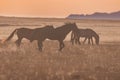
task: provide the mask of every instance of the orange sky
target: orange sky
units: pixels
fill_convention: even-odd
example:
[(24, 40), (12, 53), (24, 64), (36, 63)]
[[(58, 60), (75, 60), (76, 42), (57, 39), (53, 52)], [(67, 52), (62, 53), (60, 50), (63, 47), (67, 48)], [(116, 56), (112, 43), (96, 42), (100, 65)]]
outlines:
[(31, 16), (48, 17), (64, 17), (72, 13), (79, 14), (90, 14), (96, 12), (108, 12), (119, 11), (120, 9), (120, 0), (0, 0), (0, 15), (17, 16)]

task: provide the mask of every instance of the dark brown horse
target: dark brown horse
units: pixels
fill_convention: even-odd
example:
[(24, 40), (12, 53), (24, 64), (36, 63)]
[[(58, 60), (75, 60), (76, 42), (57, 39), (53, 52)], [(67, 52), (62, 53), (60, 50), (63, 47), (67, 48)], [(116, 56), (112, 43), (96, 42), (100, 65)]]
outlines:
[(80, 37), (85, 37), (85, 40), (83, 42), (84, 44), (85, 42), (88, 38), (88, 44), (90, 44), (90, 39), (93, 45), (93, 36), (95, 38), (95, 42), (98, 46), (99, 42), (99, 36), (96, 32), (91, 29), (78, 29), (75, 35), (73, 31), (71, 35), (71, 41), (73, 45), (75, 43), (73, 42), (80, 44), (81, 44), (80, 41)]
[(17, 43), (15, 44), (19, 47), (23, 38), (25, 38), (31, 41), (30, 42), (34, 41), (32, 40), (37, 40), (39, 42), (38, 40), (40, 40), (41, 36), (45, 35), (43, 36), (50, 34), (50, 32), (55, 28), (52, 26), (48, 26), (50, 25), (40, 28), (31, 29), (27, 28), (21, 28), (15, 29), (5, 41), (6, 42), (10, 40), (11, 40), (15, 33), (16, 33), (18, 38), (15, 43)]
[(63, 42), (68, 33), (71, 31), (76, 32), (74, 31), (78, 28), (77, 27), (75, 23), (68, 23), (66, 24), (56, 28), (53, 30), (52, 31), (50, 34), (41, 36), (40, 40), (38, 42), (39, 45), (38, 45), (41, 51), (42, 49), (43, 44), (42, 43), (46, 38), (52, 40), (57, 40), (59, 43), (59, 48), (60, 46), (59, 51), (60, 51), (64, 48), (65, 44), (64, 46), (64, 42)]

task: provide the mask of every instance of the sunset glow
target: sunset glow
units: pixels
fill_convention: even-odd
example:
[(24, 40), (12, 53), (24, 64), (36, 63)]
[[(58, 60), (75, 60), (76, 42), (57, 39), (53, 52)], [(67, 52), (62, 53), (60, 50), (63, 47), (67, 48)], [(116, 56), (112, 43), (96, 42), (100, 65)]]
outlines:
[(0, 15), (2, 16), (6, 15), (9, 16), (30, 16), (47, 17), (66, 17), (68, 15), (72, 13), (77, 14), (90, 14), (96, 12), (109, 12), (107, 13), (111, 12), (118, 11), (120, 10), (120, 0), (0, 0)]

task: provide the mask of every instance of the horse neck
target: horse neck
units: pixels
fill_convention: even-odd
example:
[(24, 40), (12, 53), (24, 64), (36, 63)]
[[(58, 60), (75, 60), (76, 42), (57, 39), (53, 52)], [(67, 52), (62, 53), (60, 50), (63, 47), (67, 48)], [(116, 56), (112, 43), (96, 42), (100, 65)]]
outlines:
[(73, 31), (72, 28), (66, 28), (64, 31), (64, 32), (66, 35), (70, 32)]

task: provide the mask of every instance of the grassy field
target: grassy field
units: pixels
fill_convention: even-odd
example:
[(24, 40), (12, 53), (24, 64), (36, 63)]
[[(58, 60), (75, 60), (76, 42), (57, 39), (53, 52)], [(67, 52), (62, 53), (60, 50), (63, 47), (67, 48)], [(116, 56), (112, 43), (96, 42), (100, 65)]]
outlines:
[(78, 46), (80, 45), (75, 45), (73, 46), (70, 42), (66, 41), (65, 42), (66, 47), (64, 48), (62, 52), (60, 52), (58, 51), (59, 45), (58, 47), (58, 42), (54, 41), (45, 41), (44, 43), (44, 47), (43, 52), (40, 52), (38, 51), (36, 42), (35, 40), (32, 44), (28, 42), (22, 42), (25, 44), (22, 44), (20, 48), (17, 48), (15, 44), (12, 42), (7, 43), (9, 44), (1, 44), (0, 47), (0, 80), (119, 80), (120, 78), (120, 45), (118, 44), (113, 43), (109, 44), (105, 43), (106, 44), (100, 44), (99, 46), (95, 45), (94, 46), (90, 45), (84, 45)]
[(76, 22), (77, 26), (80, 28), (90, 28), (94, 30), (99, 34), (100, 38), (100, 44), (99, 46), (95, 45), (86, 45), (88, 44), (82, 45), (73, 45), (69, 42), (70, 38), (70, 34), (66, 37), (65, 42), (65, 47), (62, 52), (58, 52), (59, 46), (59, 45), (57, 41), (50, 41), (48, 40), (44, 41), (44, 43), (43, 52), (39, 52), (38, 49), (36, 41), (35, 40), (32, 44), (28, 41), (24, 40), (20, 48), (17, 48), (15, 44), (14, 45), (14, 41), (17, 37), (15, 36), (9, 43), (5, 43), (5, 44), (0, 43), (0, 80), (120, 80), (120, 21), (106, 20), (75, 20), (61, 19), (33, 18), (19, 18), (11, 17), (13, 18), (4, 17), (0, 17), (0, 40), (5, 40), (14, 29), (22, 27), (35, 28), (42, 27), (46, 25), (54, 25), (54, 27), (57, 27), (64, 24), (64, 22)]

